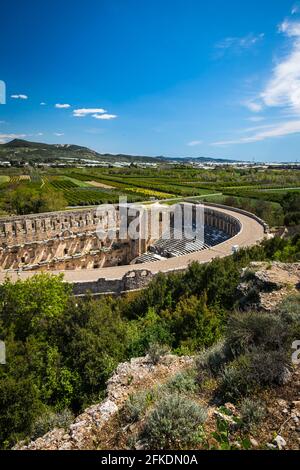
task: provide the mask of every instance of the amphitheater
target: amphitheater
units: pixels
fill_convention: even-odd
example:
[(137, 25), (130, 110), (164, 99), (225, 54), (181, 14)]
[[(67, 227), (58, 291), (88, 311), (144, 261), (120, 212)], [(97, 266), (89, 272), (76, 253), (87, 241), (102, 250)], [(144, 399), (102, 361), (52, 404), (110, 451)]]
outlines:
[[(113, 238), (101, 239), (97, 230), (98, 225), (108, 228), (109, 224), (106, 213), (95, 209), (86, 209), (4, 218), (0, 218), (0, 280), (1, 284), (8, 277), (14, 281), (18, 279), (26, 279), (41, 271), (46, 271), (55, 274), (63, 273), (65, 281), (73, 285), (74, 294), (80, 296), (89, 292), (94, 295), (110, 293), (116, 294), (145, 287), (158, 272), (167, 273), (186, 269), (191, 262), (207, 263), (216, 257), (228, 256), (237, 249), (254, 245), (262, 240), (268, 232), (268, 226), (256, 216), (244, 211), (210, 203), (203, 208), (203, 238), (186, 238), (177, 234), (170, 214), (171, 237), (165, 238), (159, 227), (159, 235), (155, 238), (151, 235), (134, 239), (121, 237), (122, 211), (120, 206), (116, 206), (116, 232)], [(160, 205), (159, 223), (162, 223), (164, 208)], [(126, 225), (133, 221), (133, 217), (127, 214)], [(198, 204), (191, 204), (194, 215)]]

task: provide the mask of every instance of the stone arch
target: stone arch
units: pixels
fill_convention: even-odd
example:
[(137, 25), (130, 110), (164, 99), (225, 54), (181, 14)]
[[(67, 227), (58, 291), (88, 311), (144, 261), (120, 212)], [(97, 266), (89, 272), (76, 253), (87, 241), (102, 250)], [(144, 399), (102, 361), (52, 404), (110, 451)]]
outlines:
[(60, 236), (64, 237), (68, 237), (73, 235), (73, 232), (71, 230), (67, 229), (66, 229), (62, 231), (60, 235)]

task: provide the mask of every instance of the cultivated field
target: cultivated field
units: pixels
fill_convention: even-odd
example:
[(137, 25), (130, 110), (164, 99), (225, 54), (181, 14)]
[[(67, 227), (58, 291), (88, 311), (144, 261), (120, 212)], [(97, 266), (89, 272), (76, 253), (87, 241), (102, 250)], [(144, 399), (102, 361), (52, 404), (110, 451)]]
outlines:
[(15, 192), (22, 188), (56, 199), (55, 194), (63, 198), (65, 207), (90, 206), (105, 203), (117, 203), (120, 196), (126, 196), (129, 202), (173, 199), (178, 201), (192, 197), (197, 200), (224, 203), (228, 205), (234, 205), (256, 213), (272, 225), (281, 225), (287, 212), (297, 212), (297, 207), (287, 208), (286, 200), (300, 196), (300, 171), (280, 170), (238, 169), (230, 167), (222, 167), (209, 170), (198, 169), (188, 165), (162, 165), (155, 168), (142, 168), (134, 166), (123, 168), (38, 168), (34, 167), (0, 169), (0, 205), (2, 214), (16, 212), (10, 204)]

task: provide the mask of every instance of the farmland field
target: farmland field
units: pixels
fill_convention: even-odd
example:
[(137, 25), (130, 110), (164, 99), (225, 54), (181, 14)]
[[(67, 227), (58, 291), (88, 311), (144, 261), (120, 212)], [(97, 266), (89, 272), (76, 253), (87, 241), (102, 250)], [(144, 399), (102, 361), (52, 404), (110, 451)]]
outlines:
[[(127, 197), (128, 202), (162, 200), (179, 201), (189, 197), (201, 201), (212, 201), (224, 203), (246, 209), (256, 213), (272, 225), (281, 225), (285, 216), (286, 206), (285, 201), (288, 196), (294, 197), (300, 196), (300, 171), (284, 170), (268, 170), (244, 169), (229, 167), (223, 167), (211, 169), (200, 169), (187, 165), (174, 165), (160, 165), (156, 168), (127, 167), (123, 168), (82, 168), (78, 167), (58, 168), (48, 168), (26, 167), (25, 171), (21, 168), (3, 168), (0, 172), (0, 204), (1, 214), (14, 212), (9, 203), (12, 195), (20, 188), (36, 192), (53, 200), (62, 198), (64, 208), (91, 206), (107, 203), (117, 203), (120, 196)], [(292, 212), (296, 213), (298, 208), (294, 206)]]
[(0, 175), (0, 184), (9, 182), (10, 178), (9, 176), (4, 175)]

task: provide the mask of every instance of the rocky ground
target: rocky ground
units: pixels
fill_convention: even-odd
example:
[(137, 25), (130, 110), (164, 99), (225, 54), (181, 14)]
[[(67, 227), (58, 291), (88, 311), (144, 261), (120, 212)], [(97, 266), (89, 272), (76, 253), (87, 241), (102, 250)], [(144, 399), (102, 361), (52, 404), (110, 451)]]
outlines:
[(276, 262), (272, 263), (264, 262), (252, 262), (243, 272), (241, 279), (241, 283), (238, 288), (241, 294), (242, 300), (249, 307), (261, 310), (271, 311), (288, 295), (299, 292), (300, 286), (300, 263), (284, 263)]

